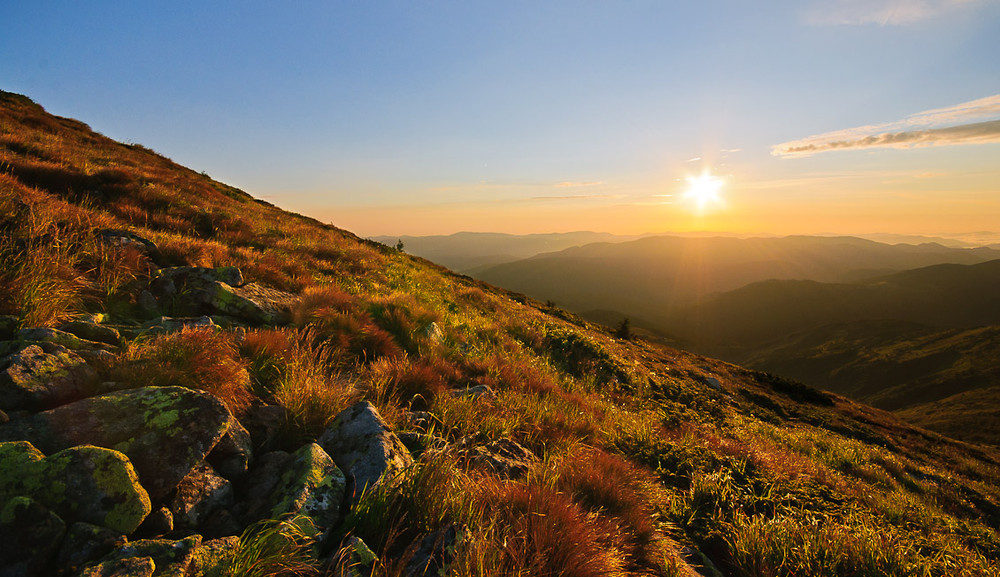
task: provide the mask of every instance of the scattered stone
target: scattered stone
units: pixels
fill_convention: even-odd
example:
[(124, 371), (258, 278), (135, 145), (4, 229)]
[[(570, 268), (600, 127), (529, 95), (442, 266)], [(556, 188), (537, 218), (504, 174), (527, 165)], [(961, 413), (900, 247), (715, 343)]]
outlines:
[(346, 542), (332, 558), (332, 577), (371, 577), (378, 560), (377, 555), (359, 538), (351, 535)]
[(451, 524), (424, 537), (419, 544), (407, 563), (404, 573), (405, 577), (426, 577), (444, 575), (452, 561), (457, 547), (464, 539), (468, 532), (466, 527)]
[(143, 323), (143, 326), (145, 334), (156, 334), (179, 331), (185, 328), (208, 328), (217, 330), (221, 330), (220, 326), (214, 322), (210, 316), (190, 317), (173, 317), (162, 316)]
[(118, 330), (111, 327), (104, 326), (90, 322), (80, 321), (74, 321), (60, 326), (61, 330), (72, 334), (86, 341), (98, 342), (114, 346), (118, 346), (121, 341), (121, 336)]
[(83, 339), (70, 332), (49, 328), (38, 327), (21, 329), (17, 334), (17, 340), (25, 342), (47, 342), (60, 345), (74, 351), (94, 349), (110, 349), (111, 347), (103, 343)]
[(453, 397), (468, 397), (473, 399), (491, 402), (496, 401), (497, 397), (494, 391), (487, 385), (480, 384), (471, 386), (465, 388), (455, 389), (451, 391)]
[(0, 440), (27, 440), (44, 452), (51, 453), (70, 447), (87, 444), (114, 449), (127, 455), (153, 502), (159, 502), (168, 495), (189, 472), (201, 462), (225, 433), (232, 417), (225, 405), (217, 398), (207, 393), (179, 387), (147, 387), (114, 392), (64, 405), (57, 408), (0, 425)]
[(251, 436), (238, 420), (234, 417), (231, 421), (227, 432), (208, 455), (207, 460), (220, 475), (230, 480), (235, 480), (243, 476), (248, 470), (253, 454)]
[(37, 410), (51, 407), (82, 398), (93, 389), (99, 377), (82, 357), (61, 345), (46, 342), (46, 346), (32, 344), (0, 360), (0, 408), (7, 410)]
[(434, 430), (441, 430), (443, 427), (443, 422), (431, 413), (426, 411), (414, 411), (406, 413), (405, 418), (408, 426), (416, 431), (425, 432), (430, 432)]
[(714, 377), (704, 377), (704, 381), (706, 385), (707, 385), (712, 389), (718, 391), (724, 391), (723, 387), (718, 379)]
[(375, 408), (366, 400), (345, 409), (336, 417), (317, 442), (342, 468), (346, 474), (353, 477), (355, 481), (355, 490), (352, 496), (355, 501), (359, 498), (366, 488), (374, 486), (385, 475), (392, 475), (412, 464), (412, 457), (401, 441), (391, 430)]
[(102, 560), (104, 562), (131, 559), (152, 559), (156, 577), (185, 577), (194, 556), (195, 551), (200, 545), (203, 538), (199, 535), (192, 535), (181, 540), (175, 541), (163, 539), (137, 540), (120, 547)]
[(217, 286), (214, 300), (212, 304), (222, 313), (256, 322), (267, 324), (283, 324), (289, 322), (291, 318), (291, 307), (300, 300), (297, 295), (255, 283), (248, 283), (239, 287)]
[(501, 439), (482, 446), (475, 446), (467, 450), (467, 457), (472, 465), (486, 468), (502, 478), (513, 479), (523, 477), (538, 459), (530, 450), (510, 439)]
[(75, 446), (46, 457), (28, 442), (0, 442), (0, 502), (16, 496), (29, 496), (51, 509), (63, 519), (69, 521), (84, 521), (128, 534), (135, 530), (150, 511), (150, 501), (128, 459), (118, 451), (92, 446)]
[(423, 331), (424, 336), (434, 344), (440, 344), (444, 339), (444, 334), (439, 325), (435, 322), (431, 322)]
[(127, 539), (123, 534), (100, 526), (82, 522), (75, 522), (68, 529), (56, 559), (56, 566), (59, 571), (68, 574), (75, 572), (79, 568), (97, 560), (126, 543)]
[(160, 254), (156, 245), (152, 241), (128, 231), (111, 229), (104, 229), (99, 232), (101, 239), (104, 243), (112, 246), (133, 248), (146, 255), (153, 261), (156, 262), (160, 259)]
[(152, 577), (156, 567), (154, 560), (148, 557), (133, 557), (122, 559), (115, 559), (103, 562), (86, 568), (74, 577)]
[(231, 484), (225, 479), (217, 475), (213, 468), (207, 463), (203, 462), (192, 470), (179, 484), (170, 506), (176, 526), (180, 528), (197, 528), (210, 514), (219, 509), (231, 507), (234, 502), (234, 496)]
[(344, 499), (346, 484), (344, 473), (336, 466), (328, 454), (318, 444), (310, 443), (293, 453), (268, 502), (268, 518), (277, 519), (289, 514), (303, 514), (309, 517), (317, 528), (330, 528), (340, 520), (340, 509)]
[(158, 271), (153, 283), (154, 291), (167, 296), (174, 296), (187, 295), (211, 285), (216, 282), (221, 282), (231, 286), (241, 286), (244, 282), (240, 268), (234, 267), (223, 267), (215, 268), (180, 266), (164, 268)]
[(29, 577), (49, 575), (55, 555), (66, 531), (66, 526), (63, 520), (45, 506), (28, 497), (18, 496), (8, 500), (0, 511), (0, 575), (16, 575)]

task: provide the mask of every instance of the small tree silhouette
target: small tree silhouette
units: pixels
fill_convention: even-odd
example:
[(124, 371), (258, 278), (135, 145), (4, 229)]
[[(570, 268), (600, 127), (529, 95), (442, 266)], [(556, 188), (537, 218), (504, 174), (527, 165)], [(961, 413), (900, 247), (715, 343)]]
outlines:
[(397, 251), (402, 252), (403, 252), (404, 248), (404, 244), (402, 240), (398, 239), (396, 244), (395, 247)]
[(632, 336), (631, 331), (629, 318), (625, 317), (618, 325), (615, 331), (615, 337), (626, 340), (630, 340)]

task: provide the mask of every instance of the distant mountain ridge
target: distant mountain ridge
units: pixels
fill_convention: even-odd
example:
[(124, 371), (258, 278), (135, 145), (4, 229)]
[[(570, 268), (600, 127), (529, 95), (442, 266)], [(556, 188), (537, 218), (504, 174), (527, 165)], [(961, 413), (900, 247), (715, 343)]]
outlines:
[(446, 235), (418, 236), (377, 236), (370, 239), (391, 246), (403, 241), (405, 251), (457, 271), (467, 273), (504, 263), (528, 258), (540, 253), (553, 252), (576, 246), (599, 242), (623, 242), (633, 240), (638, 236), (625, 236), (585, 231), (576, 232), (517, 235), (500, 233), (462, 232)]
[(850, 282), (920, 267), (945, 263), (972, 264), (1000, 258), (1000, 251), (985, 248), (959, 249), (932, 243), (917, 245), (889, 245), (854, 237), (819, 237), (795, 236), (772, 238), (748, 238), (655, 236), (622, 243), (600, 243), (571, 248), (493, 267), (477, 273), (477, 278), (543, 300), (551, 300), (570, 310), (581, 312), (597, 309), (621, 311), (624, 315), (662, 321), (678, 310), (692, 305), (712, 295), (734, 290), (752, 283), (772, 279), (791, 279), (824, 282)]

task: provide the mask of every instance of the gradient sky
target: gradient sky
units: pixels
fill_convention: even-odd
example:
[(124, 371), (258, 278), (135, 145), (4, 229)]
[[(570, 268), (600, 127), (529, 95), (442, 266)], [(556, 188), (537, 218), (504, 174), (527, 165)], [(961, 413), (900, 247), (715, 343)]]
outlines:
[[(588, 230), (628, 233), (705, 230), (757, 233), (960, 233), (1000, 229), (1000, 0), (891, 0), (640, 2), (453, 1), (131, 2), (38, 0), (0, 4), (0, 89), (26, 94), (55, 114), (77, 118), (114, 139), (144, 144), (182, 163), (269, 201), (365, 235), (438, 234), (467, 230), (521, 233)], [(684, 196), (687, 178), (707, 172), (724, 179), (720, 198), (701, 209)]]

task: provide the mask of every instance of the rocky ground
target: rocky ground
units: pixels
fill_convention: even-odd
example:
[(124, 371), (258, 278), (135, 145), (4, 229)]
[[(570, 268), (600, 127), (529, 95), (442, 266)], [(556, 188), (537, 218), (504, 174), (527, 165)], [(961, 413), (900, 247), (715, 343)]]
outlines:
[[(0, 409), (0, 503), (6, 503), (0, 514), (0, 575), (155, 576), (227, 575), (226, 551), (238, 546), (242, 533), (265, 520), (289, 520), (312, 537), (320, 555), (345, 575), (361, 573), (374, 556), (358, 538), (337, 539), (335, 530), (364, 492), (413, 463), (410, 451), (369, 402), (355, 403), (337, 416), (322, 435), (292, 451), (279, 450), (275, 437), (285, 415), (282, 406), (257, 403), (238, 419), (219, 398), (203, 391), (176, 386), (145, 386), (141, 383), (101, 381), (101, 365), (113, 360), (127, 341), (192, 326), (239, 332), (249, 326), (287, 322), (292, 295), (258, 285), (244, 284), (239, 269), (163, 268), (138, 295), (144, 322), (110, 325), (100, 316), (55, 328), (16, 329), (16, 318), (0, 318)], [(510, 440), (483, 446), (469, 444), (438, 448), (456, 451), (504, 476), (518, 476), (535, 456)], [(415, 545), (409, 575), (435, 574), (446, 561), (446, 552), (462, 534), (462, 528), (451, 526)], [(410, 416), (416, 430), (431, 429), (432, 415), (415, 411)], [(425, 447), (419, 433), (406, 433), (411, 447)], [(455, 394), (492, 395), (481, 388)], [(164, 316), (166, 311), (187, 316)]]

